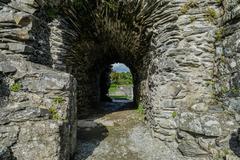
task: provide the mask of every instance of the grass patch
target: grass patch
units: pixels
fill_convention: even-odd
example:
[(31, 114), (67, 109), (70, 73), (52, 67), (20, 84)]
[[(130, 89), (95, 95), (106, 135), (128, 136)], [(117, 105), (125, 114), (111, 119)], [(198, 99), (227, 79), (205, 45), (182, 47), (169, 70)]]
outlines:
[(113, 93), (117, 91), (118, 87), (119, 86), (115, 84), (111, 84), (110, 88), (109, 89), (109, 93)]

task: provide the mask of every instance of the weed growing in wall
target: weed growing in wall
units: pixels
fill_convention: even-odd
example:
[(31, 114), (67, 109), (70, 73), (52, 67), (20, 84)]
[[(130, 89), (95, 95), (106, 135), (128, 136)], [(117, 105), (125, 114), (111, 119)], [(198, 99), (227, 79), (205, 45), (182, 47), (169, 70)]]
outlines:
[(177, 112), (175, 111), (173, 112), (172, 113), (172, 118), (176, 118), (177, 116)]
[(51, 115), (51, 119), (56, 120), (62, 120), (62, 118), (59, 114), (56, 107), (53, 105), (49, 108), (49, 111)]
[(20, 91), (22, 87), (20, 83), (18, 82), (16, 83), (15, 83), (10, 86), (10, 90), (13, 92), (19, 92)]
[(185, 14), (186, 13), (187, 13), (189, 9), (197, 7), (197, 1), (195, 0), (188, 0), (186, 4), (182, 5), (180, 9), (181, 13)]
[(207, 21), (211, 22), (215, 22), (215, 20), (216, 20), (218, 16), (216, 10), (210, 7), (209, 6), (206, 10), (205, 15)]
[(56, 96), (53, 100), (54, 103), (57, 104), (63, 104), (65, 100), (63, 97), (59, 96), (57, 98)]
[(50, 106), (49, 111), (51, 114), (51, 119), (56, 120), (64, 120), (64, 118), (60, 116), (59, 112), (58, 111), (56, 106), (57, 106), (64, 103), (65, 101), (65, 99), (63, 97), (59, 96), (58, 96), (53, 99), (53, 103), (51, 107)]
[(224, 29), (225, 28), (219, 28), (216, 32), (216, 41), (221, 41), (223, 37)]

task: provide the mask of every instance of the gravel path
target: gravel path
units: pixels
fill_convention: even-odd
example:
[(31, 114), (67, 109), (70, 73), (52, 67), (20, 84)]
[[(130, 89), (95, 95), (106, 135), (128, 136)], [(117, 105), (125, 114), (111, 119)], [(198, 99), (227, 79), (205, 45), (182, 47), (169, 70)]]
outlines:
[[(138, 113), (134, 110), (124, 110), (124, 104), (118, 104), (115, 111), (111, 108), (112, 113), (94, 115), (86, 119), (79, 120), (78, 125), (78, 139), (77, 152), (74, 160), (183, 160), (187, 159), (181, 156), (181, 154), (174, 149), (175, 144), (171, 144), (168, 146), (163, 142), (159, 140), (151, 137), (150, 131), (147, 127), (143, 122), (143, 117)], [(104, 106), (107, 112), (111, 104), (108, 103)], [(123, 105), (119, 109), (119, 105)], [(112, 105), (116, 105), (115, 103)]]

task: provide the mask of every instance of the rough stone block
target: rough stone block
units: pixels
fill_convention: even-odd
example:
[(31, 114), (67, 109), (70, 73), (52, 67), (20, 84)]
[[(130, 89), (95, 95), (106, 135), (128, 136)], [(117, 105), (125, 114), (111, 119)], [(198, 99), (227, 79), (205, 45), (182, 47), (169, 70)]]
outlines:
[(221, 136), (222, 132), (222, 127), (218, 119), (211, 115), (200, 116), (195, 113), (185, 112), (187, 113), (182, 113), (180, 116), (179, 125), (180, 129), (185, 131), (192, 132), (197, 134), (201, 134), (207, 136), (212, 136), (214, 137)]
[(11, 51), (13, 51), (17, 53), (32, 53), (34, 51), (33, 48), (32, 48), (29, 46), (25, 44), (17, 43), (8, 43), (9, 49)]
[(13, 125), (7, 126), (1, 125), (0, 128), (0, 145), (7, 146), (5, 147), (10, 147), (17, 142), (18, 138), (19, 130), (20, 132), (19, 126), (14, 125), (12, 126)]
[(200, 148), (200, 146), (193, 140), (184, 140), (186, 141), (182, 141), (179, 145), (178, 148), (184, 156), (194, 157), (207, 155), (210, 154), (206, 151)]
[(17, 71), (17, 70), (14, 66), (10, 66), (12, 65), (8, 62), (5, 61), (1, 62), (0, 63), (0, 74), (1, 72), (4, 73), (13, 73)]

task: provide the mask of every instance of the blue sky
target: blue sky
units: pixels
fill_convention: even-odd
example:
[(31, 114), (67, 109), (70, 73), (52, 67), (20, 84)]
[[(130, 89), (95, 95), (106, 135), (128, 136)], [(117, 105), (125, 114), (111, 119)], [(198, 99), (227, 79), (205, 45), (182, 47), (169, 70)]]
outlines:
[(117, 63), (113, 64), (113, 71), (118, 72), (130, 72), (129, 68), (125, 65), (121, 63)]

